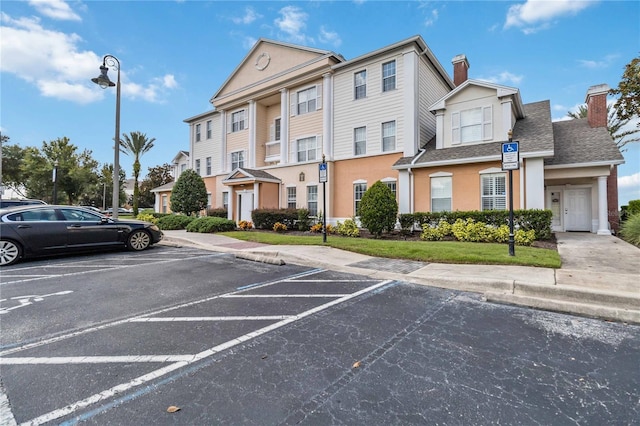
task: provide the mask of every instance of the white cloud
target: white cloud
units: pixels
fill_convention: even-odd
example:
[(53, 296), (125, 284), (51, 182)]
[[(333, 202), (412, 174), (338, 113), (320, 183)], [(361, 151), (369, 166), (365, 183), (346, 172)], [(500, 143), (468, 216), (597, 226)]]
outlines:
[(306, 21), (308, 18), (308, 14), (303, 11), (299, 8), (295, 6), (287, 6), (279, 10), (281, 17), (275, 19), (274, 23), (279, 30), (286, 34), (286, 40), (298, 43), (307, 43), (307, 37), (303, 32), (306, 27)]
[(627, 176), (622, 176), (618, 177), (618, 184), (619, 188), (634, 188), (640, 191), (640, 172)]
[[(102, 58), (94, 52), (79, 50), (79, 45), (84, 42), (82, 37), (74, 33), (65, 33), (44, 28), (38, 17), (12, 19), (9, 15), (0, 12), (0, 22), (2, 61), (0, 61), (0, 71), (13, 74), (38, 88), (42, 96), (84, 104), (101, 99), (105, 96), (105, 92), (97, 89), (90, 80), (98, 75)], [(147, 87), (139, 86), (129, 88), (125, 71), (121, 76), (123, 94), (133, 97), (139, 97), (155, 103), (160, 97), (160, 89), (171, 89), (178, 86), (173, 75), (166, 75), (151, 83)], [(112, 70), (111, 78), (115, 80)]]
[(247, 25), (252, 23), (257, 19), (261, 18), (263, 16), (259, 14), (250, 6), (246, 6), (244, 10), (245, 14), (241, 17), (236, 18), (232, 18), (232, 21), (237, 24), (243, 24)]
[(578, 61), (582, 67), (593, 69), (604, 68), (608, 68), (619, 55), (606, 55), (603, 59), (599, 60), (580, 60)]
[(481, 77), (478, 79), (494, 83), (501, 84), (506, 84), (519, 85), (523, 79), (523, 76), (514, 74), (507, 71), (503, 71), (496, 75), (487, 77)]
[(509, 8), (504, 26), (504, 28), (516, 27), (521, 28), (525, 34), (531, 34), (550, 27), (551, 22), (560, 17), (568, 15), (573, 15), (596, 3), (592, 1), (576, 0), (556, 0), (552, 1), (546, 0), (527, 0), (525, 3), (514, 5)]
[(335, 32), (329, 31), (323, 26), (321, 26), (320, 31), (319, 40), (320, 42), (332, 45), (335, 47), (339, 47), (341, 45), (342, 41), (339, 35)]
[(74, 12), (64, 0), (30, 0), (29, 4), (37, 10), (41, 14), (50, 18), (58, 20), (62, 20), (81, 21), (81, 17)]
[(438, 20), (439, 14), (438, 10), (437, 9), (433, 9), (431, 12), (431, 15), (425, 19), (424, 25), (427, 27), (431, 26)]

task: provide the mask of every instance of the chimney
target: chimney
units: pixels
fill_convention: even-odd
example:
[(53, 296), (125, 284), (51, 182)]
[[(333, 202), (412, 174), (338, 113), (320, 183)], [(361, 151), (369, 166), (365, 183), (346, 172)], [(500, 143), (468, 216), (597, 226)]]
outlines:
[(588, 89), (585, 101), (587, 105), (587, 116), (590, 127), (607, 127), (607, 107), (606, 98), (611, 88), (606, 84), (593, 85)]
[(454, 83), (456, 87), (465, 82), (468, 78), (468, 69), (470, 66), (465, 55), (461, 54), (456, 56), (452, 59), (454, 78)]

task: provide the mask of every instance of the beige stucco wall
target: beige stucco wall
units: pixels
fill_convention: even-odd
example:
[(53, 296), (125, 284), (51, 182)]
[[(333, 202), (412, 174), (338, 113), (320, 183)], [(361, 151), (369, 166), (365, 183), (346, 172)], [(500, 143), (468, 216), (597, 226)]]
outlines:
[[(430, 175), (439, 172), (452, 173), (452, 211), (481, 210), (481, 184), (480, 171), (492, 168), (501, 168), (501, 162), (493, 162), (491, 163), (483, 163), (427, 168), (414, 169), (415, 203), (414, 211), (419, 212), (431, 212)], [(514, 209), (519, 208), (520, 192), (520, 184), (519, 171), (513, 171), (514, 199)], [(507, 177), (507, 198), (508, 196), (508, 174), (506, 171)]]

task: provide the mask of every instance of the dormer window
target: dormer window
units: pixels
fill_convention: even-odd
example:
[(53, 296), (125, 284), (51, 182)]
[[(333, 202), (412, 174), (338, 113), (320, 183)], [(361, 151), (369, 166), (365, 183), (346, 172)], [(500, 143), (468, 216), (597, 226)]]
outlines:
[(452, 144), (479, 142), (492, 139), (492, 106), (479, 107), (452, 113), (451, 117), (452, 123)]

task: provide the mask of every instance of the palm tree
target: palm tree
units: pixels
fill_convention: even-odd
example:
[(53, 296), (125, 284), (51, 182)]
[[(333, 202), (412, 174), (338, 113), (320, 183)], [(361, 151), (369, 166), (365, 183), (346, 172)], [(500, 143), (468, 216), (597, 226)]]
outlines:
[[(613, 138), (621, 152), (627, 151), (623, 147), (629, 143), (638, 142), (640, 141), (639, 129), (632, 126), (628, 126), (630, 119), (619, 119), (615, 110), (610, 103), (607, 106), (607, 128), (612, 138)], [(583, 104), (579, 106), (577, 111), (573, 112), (568, 112), (567, 116), (575, 119), (586, 118), (588, 113), (587, 105)]]
[(146, 134), (136, 131), (129, 133), (129, 135), (123, 133), (124, 139), (120, 141), (120, 151), (126, 155), (132, 154), (134, 156), (133, 171), (134, 182), (133, 205), (133, 212), (134, 216), (138, 216), (138, 209), (139, 187), (138, 182), (140, 171), (140, 164), (139, 157), (150, 150), (153, 146), (155, 138), (147, 138)]

